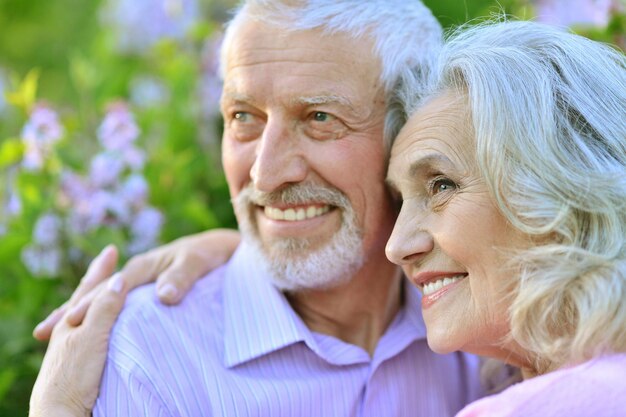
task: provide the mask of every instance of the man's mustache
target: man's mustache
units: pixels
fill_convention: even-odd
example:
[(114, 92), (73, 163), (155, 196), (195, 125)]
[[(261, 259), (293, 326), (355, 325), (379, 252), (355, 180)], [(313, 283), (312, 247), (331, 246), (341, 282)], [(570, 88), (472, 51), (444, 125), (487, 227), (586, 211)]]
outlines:
[(284, 205), (298, 205), (314, 203), (318, 203), (330, 205), (342, 208), (347, 208), (351, 206), (347, 196), (342, 192), (335, 188), (327, 186), (322, 186), (314, 184), (293, 184), (272, 192), (265, 192), (255, 189), (253, 185), (249, 183), (239, 194), (236, 198), (236, 203), (249, 205), (252, 204), (261, 206)]

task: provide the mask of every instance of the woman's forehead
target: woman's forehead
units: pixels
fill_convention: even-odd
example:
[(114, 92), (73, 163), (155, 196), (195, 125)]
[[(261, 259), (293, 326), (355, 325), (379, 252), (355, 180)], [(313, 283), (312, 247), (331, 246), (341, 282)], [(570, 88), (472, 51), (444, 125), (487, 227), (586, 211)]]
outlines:
[(444, 93), (430, 99), (415, 112), (409, 119), (398, 135), (391, 152), (392, 156), (405, 152), (408, 148), (425, 141), (432, 140), (447, 142), (457, 142), (462, 137), (466, 137), (470, 129), (467, 102), (464, 96), (460, 96), (451, 92)]

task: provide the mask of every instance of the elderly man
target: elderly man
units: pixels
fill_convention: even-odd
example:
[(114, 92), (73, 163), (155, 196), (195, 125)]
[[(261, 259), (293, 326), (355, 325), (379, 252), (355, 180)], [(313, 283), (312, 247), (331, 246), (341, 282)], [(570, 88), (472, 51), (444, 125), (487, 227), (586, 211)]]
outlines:
[[(402, 0), (350, 1), (303, 1), (252, 0), (245, 2), (227, 29), (222, 55), (224, 91), (221, 103), (224, 119), (223, 164), (244, 241), (228, 264), (199, 282), (180, 305), (166, 308), (152, 299), (153, 288), (145, 287), (131, 293), (111, 337), (107, 362), (94, 415), (140, 415), (397, 416), (450, 416), (479, 395), (475, 358), (461, 354), (436, 355), (427, 347), (417, 291), (405, 282), (397, 268), (388, 262), (383, 251), (396, 214), (384, 184), (387, 150), (402, 121), (392, 104), (392, 90), (402, 69), (409, 65), (428, 65), (439, 45), (442, 30), (422, 3)], [(115, 280), (110, 288), (120, 291)]]

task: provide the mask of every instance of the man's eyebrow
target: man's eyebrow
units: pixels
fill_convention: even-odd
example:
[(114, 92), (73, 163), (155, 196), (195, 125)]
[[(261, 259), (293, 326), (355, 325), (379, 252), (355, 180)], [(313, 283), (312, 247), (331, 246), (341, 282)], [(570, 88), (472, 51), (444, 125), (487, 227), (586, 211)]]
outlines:
[(232, 91), (224, 90), (222, 94), (222, 98), (226, 98), (233, 101), (242, 102), (250, 102), (254, 100), (251, 96), (244, 94)]
[(310, 106), (310, 105), (329, 104), (338, 104), (346, 107), (354, 111), (354, 107), (351, 101), (346, 97), (334, 94), (324, 94), (320, 95), (310, 96), (297, 97), (292, 100), (293, 104), (298, 104)]

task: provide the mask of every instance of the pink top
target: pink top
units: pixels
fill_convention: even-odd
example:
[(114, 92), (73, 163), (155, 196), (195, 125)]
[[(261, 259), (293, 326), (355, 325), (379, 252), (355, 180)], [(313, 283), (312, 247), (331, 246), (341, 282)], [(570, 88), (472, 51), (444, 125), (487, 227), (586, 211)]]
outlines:
[(577, 366), (562, 369), (530, 379), (512, 386), (499, 394), (487, 397), (470, 404), (458, 413), (456, 417), (549, 417), (553, 416), (582, 417), (626, 417), (626, 352), (595, 359)]

